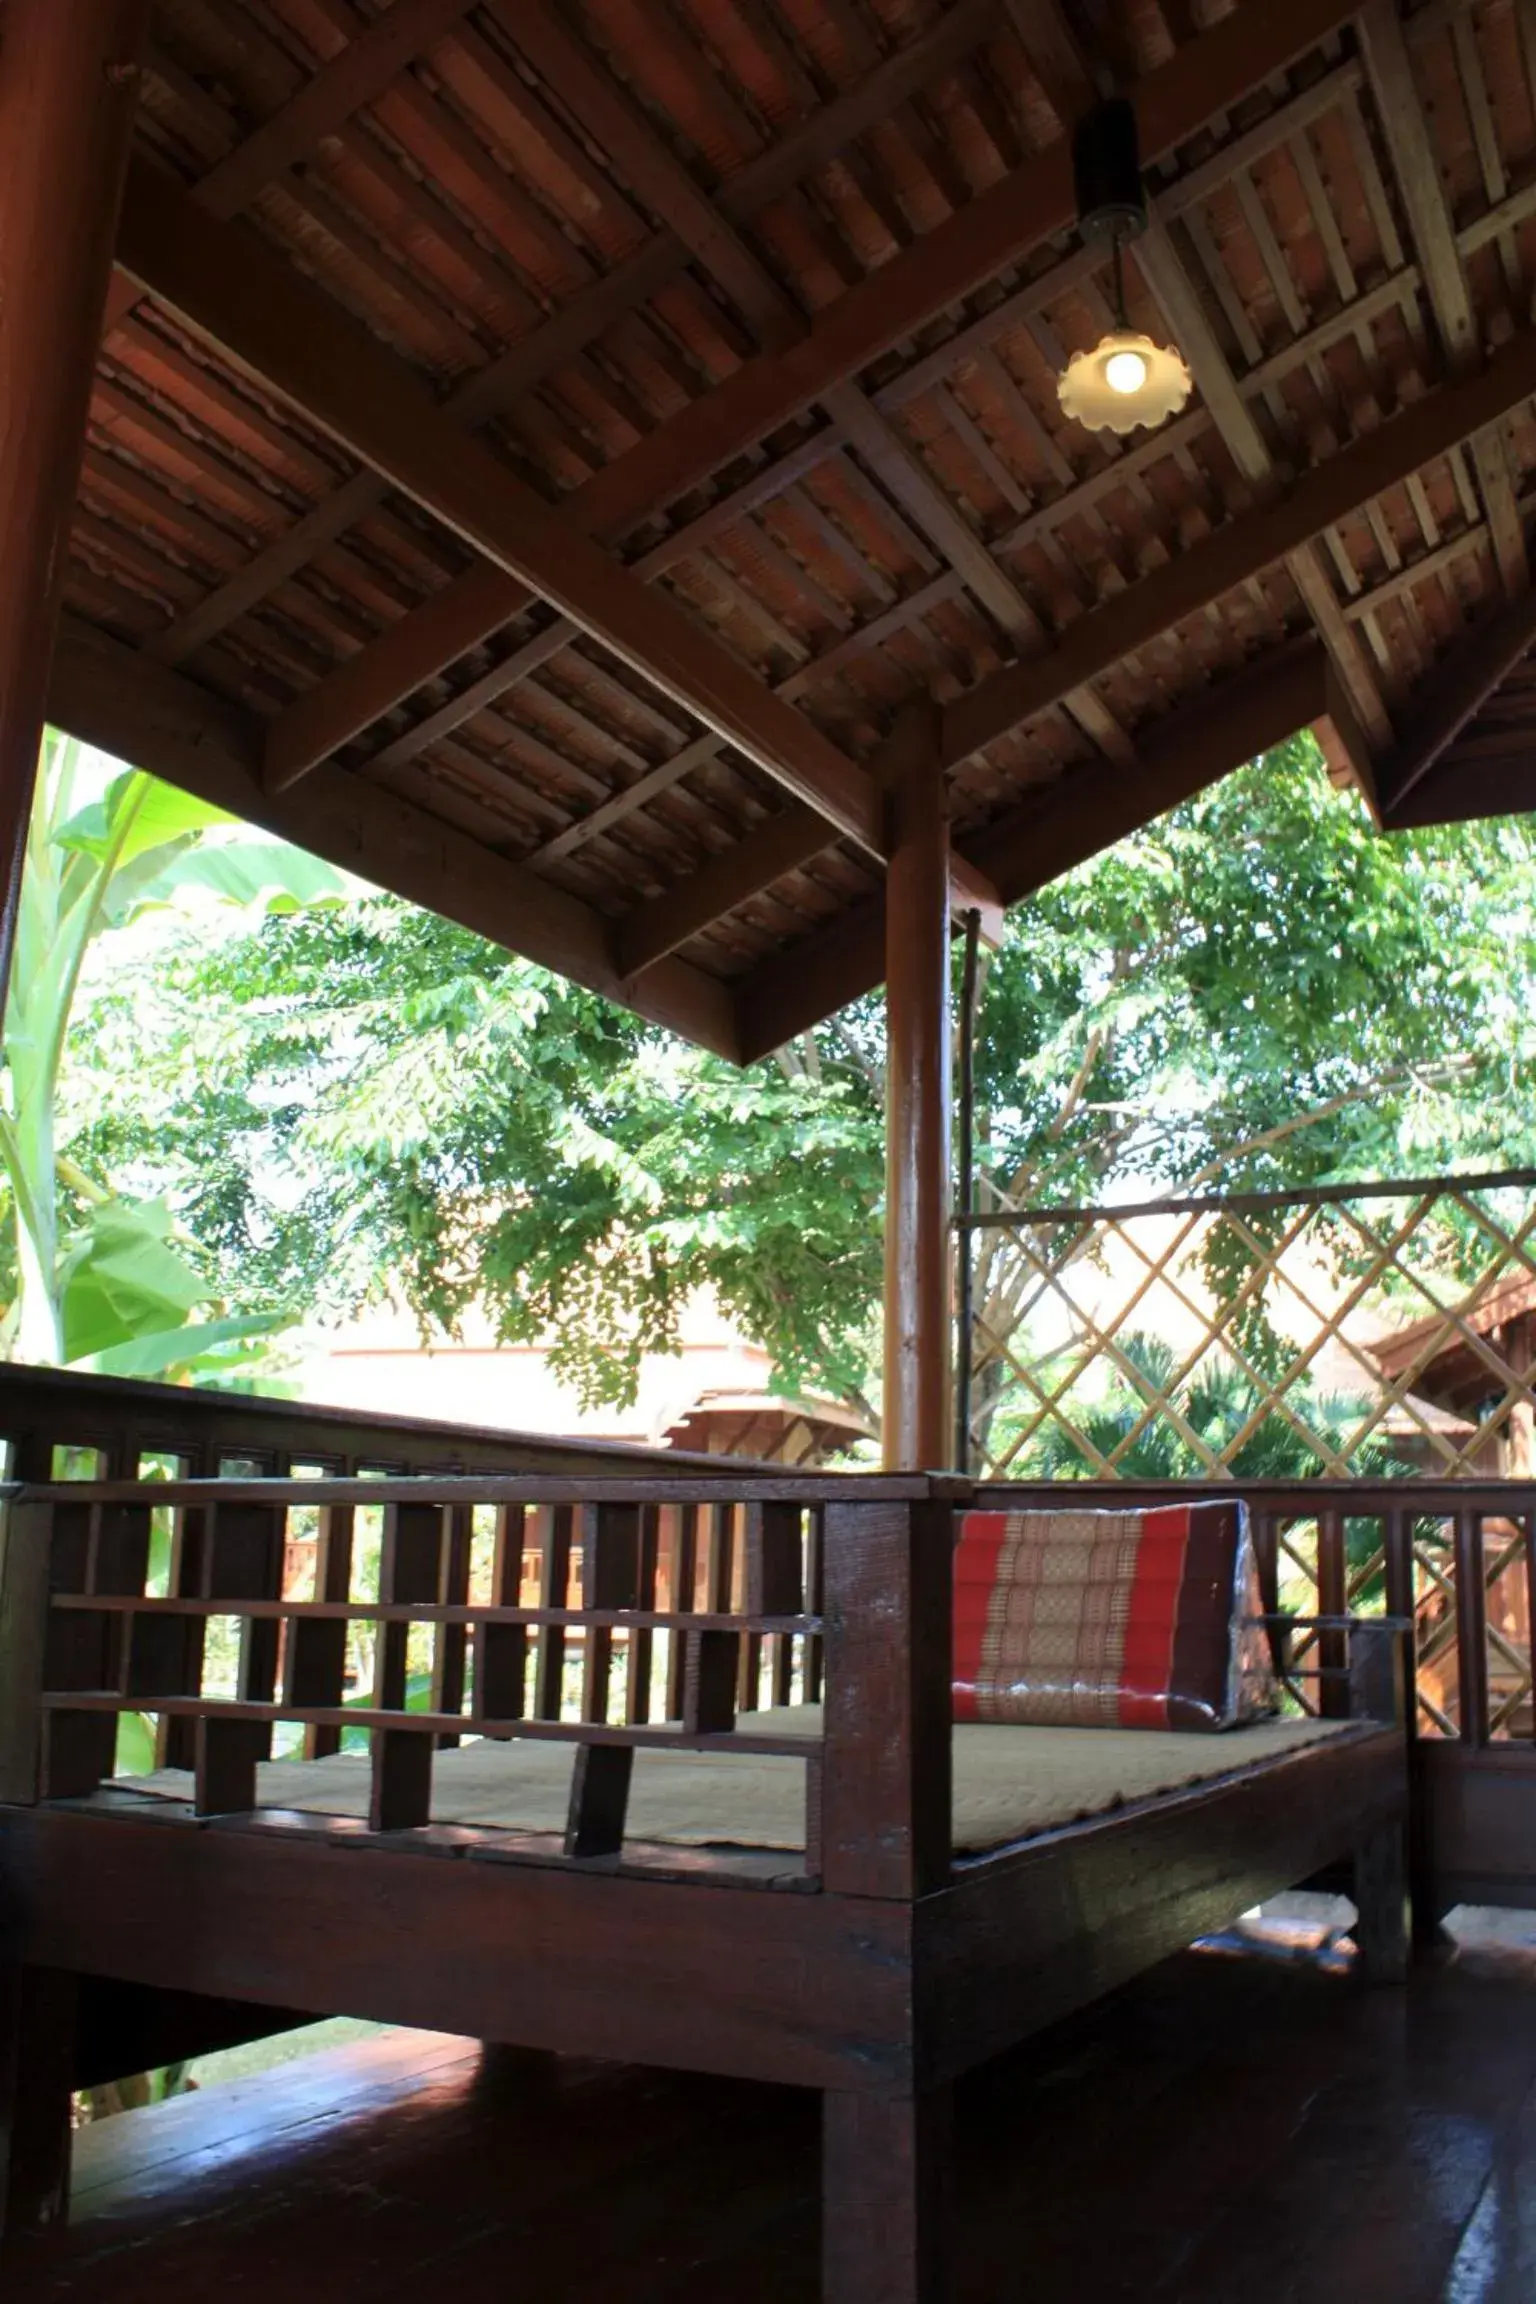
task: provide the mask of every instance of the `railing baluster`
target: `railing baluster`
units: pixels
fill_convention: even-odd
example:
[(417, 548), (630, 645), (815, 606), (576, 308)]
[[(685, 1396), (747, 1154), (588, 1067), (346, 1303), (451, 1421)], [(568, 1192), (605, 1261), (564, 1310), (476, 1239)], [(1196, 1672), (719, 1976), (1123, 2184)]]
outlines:
[(1459, 1697), (1458, 1718), (1461, 1742), (1480, 1748), (1489, 1742), (1488, 1670), (1482, 1512), (1474, 1510), (1460, 1510), (1455, 1516), (1456, 1641)]
[[(466, 1627), (458, 1623), (436, 1626), (433, 1655), (431, 1705), (437, 1712), (461, 1712), (464, 1706), (468, 1636)], [(473, 1522), (472, 1509), (467, 1505), (450, 1506), (445, 1516), (444, 1548), (439, 1594), (443, 1601), (463, 1603), (468, 1599)], [(438, 1749), (454, 1747), (462, 1740), (454, 1734), (438, 1738)]]
[[(395, 1503), (386, 1504), (380, 1571), (380, 1601), (386, 1603), (432, 1603), (438, 1599), (442, 1583), (446, 1510), (435, 1503)], [(430, 1816), (433, 1736), (419, 1728), (373, 1729), (370, 1824), (375, 1831), (392, 1831), (425, 1824)], [(379, 1626), (374, 1702), (377, 1709), (406, 1713), (409, 1693), (409, 1622), (391, 1621)]]
[[(318, 1707), (341, 1706), (345, 1699), (349, 1627), (344, 1619), (293, 1624), (288, 1658), (289, 1700)], [(345, 1603), (351, 1595), (355, 1534), (355, 1510), (349, 1506), (322, 1506), (318, 1515), (315, 1597), (320, 1600)], [(328, 1757), (341, 1751), (342, 1731), (334, 1726), (308, 1725), (305, 1730), (304, 1752), (307, 1759)], [(300, 1688), (310, 1692), (300, 1699)]]
[[(684, 1614), (695, 1606), (700, 1505), (690, 1503), (671, 1508), (672, 1548), (670, 1559), (670, 1604), (674, 1611)], [(683, 1717), (689, 1658), (687, 1637), (675, 1629), (668, 1634), (666, 1712), (668, 1719), (679, 1720)]]
[[(567, 1605), (574, 1515), (570, 1506), (560, 1505), (542, 1513), (543, 1539), (539, 1605), (544, 1608), (558, 1608)], [(535, 1678), (534, 1717), (555, 1720), (562, 1716), (566, 1639), (564, 1628), (547, 1624), (540, 1631)]]
[[(637, 1627), (630, 1631), (627, 1660), (625, 1722), (634, 1725), (646, 1723), (651, 1718), (654, 1657), (654, 1634), (649, 1628)], [(639, 1550), (636, 1605), (643, 1610), (656, 1610), (659, 1570), (660, 1508), (652, 1504), (639, 1507)]]
[[(799, 1614), (804, 1606), (804, 1555), (801, 1506), (788, 1502), (751, 1503), (745, 1507), (747, 1576), (746, 1606), (749, 1613), (770, 1616)], [(789, 1640), (773, 1635), (771, 1658), (771, 1702), (788, 1703), (792, 1668)], [(751, 1637), (752, 1666), (743, 1676), (752, 1709), (760, 1702), (762, 1637)]]
[[(1341, 1617), (1348, 1613), (1348, 1571), (1345, 1524), (1342, 1513), (1332, 1510), (1317, 1513), (1317, 1587), (1319, 1615)], [(1347, 1718), (1349, 1710), (1347, 1635), (1339, 1631), (1324, 1631), (1318, 1638), (1319, 1665), (1324, 1674), (1319, 1690), (1319, 1711), (1324, 1718)]]
[[(528, 1634), (526, 1625), (482, 1623), (476, 1629), (473, 1718), (477, 1725), (487, 1720), (510, 1721), (523, 1718), (527, 1699)], [(491, 1597), (495, 1607), (520, 1605), (527, 1512), (522, 1505), (498, 1506)]]
[[(806, 1587), (810, 1614), (820, 1619), (825, 1616), (825, 1508), (819, 1503), (810, 1507), (806, 1543)], [(823, 1633), (816, 1632), (805, 1639), (803, 1653), (803, 1700), (807, 1703), (820, 1703), (823, 1689), (825, 1644)]]
[[(582, 1601), (585, 1608), (608, 1610), (635, 1608), (640, 1605), (640, 1506), (624, 1504), (604, 1504), (582, 1508)], [(608, 1718), (614, 1637), (611, 1627), (589, 1625), (586, 1629), (582, 1705), (582, 1718), (597, 1723)]]

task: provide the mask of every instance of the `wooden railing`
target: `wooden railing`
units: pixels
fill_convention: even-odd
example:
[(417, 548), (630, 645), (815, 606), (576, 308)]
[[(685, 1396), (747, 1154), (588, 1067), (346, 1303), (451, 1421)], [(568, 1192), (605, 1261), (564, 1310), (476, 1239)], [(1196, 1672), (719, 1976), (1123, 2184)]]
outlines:
[[(570, 1807), (556, 1853), (576, 1861), (616, 1856), (623, 1843), (634, 1754), (647, 1749), (795, 1759), (806, 1767), (805, 1876), (865, 1894), (902, 1894), (949, 1871), (949, 1507), (924, 1480), (729, 1480), (515, 1478), (82, 1482), (12, 1488), (0, 1554), (0, 1799), (22, 1803), (87, 1796), (111, 1779), (124, 1716), (152, 1714), (169, 1764), (188, 1769), (197, 1814), (247, 1813), (260, 1805), (257, 1771), (284, 1725), (301, 1735), (306, 1757), (330, 1757), (352, 1730), (368, 1741), (368, 1822), (374, 1831), (419, 1832), (430, 1826), (435, 1755), (469, 1736), (574, 1745)], [(821, 1698), (827, 1701), (810, 1736), (742, 1716)], [(296, 1531), (317, 1531), (313, 1565), (299, 1558)], [(376, 1523), (377, 1547), (361, 1543), (364, 1518)]]
[(721, 1469), (718, 1458), (616, 1443), (587, 1441), (297, 1403), (271, 1397), (238, 1395), (0, 1363), (0, 1432), (11, 1478), (45, 1482), (62, 1477), (134, 1478), (141, 1474), (188, 1477), (289, 1475), (297, 1471), (334, 1474), (486, 1471), (608, 1475), (665, 1470), (711, 1477)]

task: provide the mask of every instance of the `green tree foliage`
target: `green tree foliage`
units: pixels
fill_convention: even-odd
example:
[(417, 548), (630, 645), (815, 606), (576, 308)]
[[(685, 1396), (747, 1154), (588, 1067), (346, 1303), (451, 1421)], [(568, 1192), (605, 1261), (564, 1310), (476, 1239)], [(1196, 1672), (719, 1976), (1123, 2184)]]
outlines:
[[(864, 1330), (880, 1280), (880, 1146), (864, 1078), (848, 1065), (740, 1070), (686, 1048), (594, 997), (394, 899), (374, 898), (331, 914), (265, 922), (253, 935), (213, 947), (190, 940), (105, 987), (94, 1012), (93, 1079), (75, 1085), (90, 1153), (113, 1171), (172, 1182), (189, 1226), (261, 1305), (306, 1292), (318, 1310), (340, 1312), (385, 1280), (425, 1318), (451, 1328), (473, 1301), (484, 1305), (506, 1339), (554, 1335), (554, 1361), (589, 1399), (626, 1398), (644, 1351), (673, 1341), (683, 1299), (703, 1283), (773, 1352), (786, 1381), (856, 1389), (867, 1363)], [(131, 1104), (105, 1094), (105, 1082), (132, 1064), (137, 1090)]]
[[(300, 1298), (337, 1314), (382, 1285), (449, 1327), (476, 1300), (506, 1337), (552, 1336), (556, 1365), (591, 1399), (626, 1397), (642, 1352), (673, 1342), (683, 1298), (703, 1283), (774, 1352), (782, 1381), (857, 1395), (869, 1386), (879, 1288), (883, 1051), (879, 1000), (865, 1001), (772, 1061), (741, 1073), (394, 899), (370, 898), (327, 913), (269, 917), (234, 939), (187, 937), (120, 963), (95, 989), (66, 1096), (73, 1152), (169, 1201), (252, 1311)], [(1536, 839), (1523, 821), (1381, 839), (1354, 794), (1334, 792), (1310, 737), (1281, 748), (1017, 908), (985, 982), (978, 1060), (984, 1163), (993, 1193), (1014, 1202), (1080, 1200), (1204, 1183), (1250, 1188), (1530, 1156)], [(1018, 1274), (1001, 1236), (981, 1256), (982, 1299), (1000, 1334), (1018, 1317)]]
[(0, 1153), (13, 1221), (6, 1341), (23, 1360), (87, 1364), (101, 1372), (141, 1376), (230, 1372), (277, 1321), (275, 1314), (212, 1307), (216, 1316), (193, 1320), (217, 1292), (189, 1256), (164, 1198), (124, 1199), (90, 1164), (60, 1155), (60, 1084), (82, 982), (100, 939), (138, 924), (192, 890), (250, 915), (340, 899), (346, 885), (340, 875), (297, 850), (249, 835), (225, 814), (134, 771), (113, 772), (112, 764), (50, 730), (42, 748), (18, 913), (11, 987), (5, 1014)]

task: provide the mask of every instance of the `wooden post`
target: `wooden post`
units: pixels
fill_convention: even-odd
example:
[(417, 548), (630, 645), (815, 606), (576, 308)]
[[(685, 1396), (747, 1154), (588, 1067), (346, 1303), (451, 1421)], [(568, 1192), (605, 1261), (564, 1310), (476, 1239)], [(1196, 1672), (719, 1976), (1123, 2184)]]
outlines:
[(891, 779), (891, 845), (886, 894), (887, 1110), (883, 1450), (886, 1469), (943, 1471), (949, 1463), (952, 1332), (950, 1197), (950, 905), (948, 816), (935, 710), (927, 707), (909, 714), (892, 737), (886, 758)]
[(70, 2115), (76, 2031), (77, 1979), (68, 1972), (7, 1964), (0, 1968), (0, 2235), (38, 2234), (60, 2223), (67, 2214), (71, 2145)]
[(827, 2092), (823, 2099), (822, 2296), (825, 2304), (940, 2304), (949, 2293), (950, 2091), (943, 2087), (921, 2092)]
[(0, 992), (8, 975), (21, 870), (47, 696), (52, 649), (99, 333), (111, 266), (151, 0), (7, 0), (0, 62), (0, 591)]

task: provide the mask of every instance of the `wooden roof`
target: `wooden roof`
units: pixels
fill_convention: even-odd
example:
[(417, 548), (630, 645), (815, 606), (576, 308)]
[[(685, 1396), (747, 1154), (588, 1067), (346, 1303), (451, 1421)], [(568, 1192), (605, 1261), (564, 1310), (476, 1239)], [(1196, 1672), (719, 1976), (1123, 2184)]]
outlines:
[[(1015, 898), (1297, 727), (1316, 722), (1391, 824), (1529, 802), (1526, 645), (1536, 633), (1525, 532), (1535, 479), (1536, 21), (1524, 0), (1350, 7), (1326, 0), (642, 0), (160, 0), (94, 401), (51, 708), (60, 723), (730, 1054), (752, 1057), (881, 980), (882, 768), (902, 743), (936, 739), (948, 764), (962, 899)], [(1197, 388), (1182, 417), (1121, 442), (1063, 419), (1055, 373), (1107, 325), (1105, 265), (1074, 233), (1069, 127), (1110, 81), (1136, 98), (1155, 221), (1127, 262), (1131, 321), (1182, 346)]]

